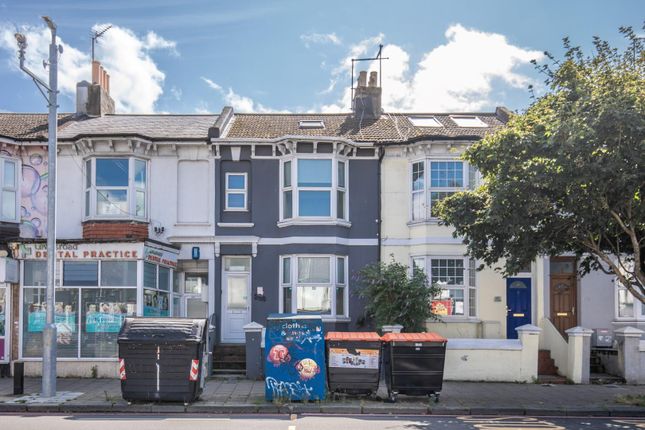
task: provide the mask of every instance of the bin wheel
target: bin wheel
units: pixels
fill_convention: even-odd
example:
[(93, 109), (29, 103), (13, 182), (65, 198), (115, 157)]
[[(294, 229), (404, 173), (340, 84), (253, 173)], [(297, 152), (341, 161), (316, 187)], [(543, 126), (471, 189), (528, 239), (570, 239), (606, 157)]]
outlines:
[(389, 392), (388, 395), (388, 402), (391, 403), (396, 403), (397, 399), (397, 393), (393, 392)]
[(429, 396), (432, 400), (433, 398), (434, 403), (438, 403), (440, 398), (440, 395), (437, 393), (432, 393), (434, 394), (429, 394)]

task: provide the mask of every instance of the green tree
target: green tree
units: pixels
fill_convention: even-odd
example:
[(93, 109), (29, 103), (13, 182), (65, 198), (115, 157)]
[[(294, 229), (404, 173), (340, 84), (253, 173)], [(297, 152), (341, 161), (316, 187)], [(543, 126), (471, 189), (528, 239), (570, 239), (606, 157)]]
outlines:
[(512, 115), (506, 127), (471, 146), (463, 156), (482, 173), (482, 185), (475, 190), (458, 193), (444, 200), (438, 211), (443, 223), (455, 227), (455, 235), (464, 237), (470, 255), (492, 266), (504, 258), (505, 264), (501, 269), (505, 275), (512, 274), (539, 255), (577, 254), (581, 275), (595, 269), (614, 275), (640, 302), (645, 302), (645, 123), (645, 54), (642, 41), (631, 28), (620, 28), (629, 43), (625, 50), (614, 49), (606, 42), (595, 37), (593, 54), (588, 56), (564, 38), (565, 56), (559, 60), (546, 52), (549, 64), (541, 65), (534, 62), (538, 70), (546, 75), (547, 93), (535, 100), (523, 114)]
[(411, 271), (409, 267), (403, 264), (395, 262), (393, 257), (391, 263), (376, 262), (363, 267), (357, 275), (358, 287), (357, 292), (359, 297), (366, 299), (367, 303), (365, 307), (366, 316), (374, 319), (378, 327), (393, 324), (402, 324), (404, 332), (414, 332), (425, 331), (425, 323), (427, 319), (437, 317), (432, 313), (430, 304), (432, 297), (440, 293), (440, 288), (428, 285), (428, 278), (424, 271), (416, 267)]

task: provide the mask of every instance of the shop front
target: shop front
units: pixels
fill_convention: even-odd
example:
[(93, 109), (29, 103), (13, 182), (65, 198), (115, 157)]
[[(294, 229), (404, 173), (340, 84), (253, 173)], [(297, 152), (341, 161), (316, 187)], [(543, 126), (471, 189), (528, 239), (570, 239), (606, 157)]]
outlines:
[[(55, 307), (55, 322), (57, 329), (58, 376), (105, 377), (115, 377), (117, 358), (117, 335), (124, 319), (130, 316), (169, 317), (173, 312), (173, 281), (177, 264), (178, 249), (152, 242), (118, 242), (102, 243), (69, 242), (57, 244), (57, 252)], [(37, 375), (40, 371), (40, 362), (42, 355), (42, 335), (45, 324), (46, 306), (46, 243), (12, 243), (13, 257), (21, 261), (19, 328), (19, 358), (26, 362), (25, 371), (27, 375)]]

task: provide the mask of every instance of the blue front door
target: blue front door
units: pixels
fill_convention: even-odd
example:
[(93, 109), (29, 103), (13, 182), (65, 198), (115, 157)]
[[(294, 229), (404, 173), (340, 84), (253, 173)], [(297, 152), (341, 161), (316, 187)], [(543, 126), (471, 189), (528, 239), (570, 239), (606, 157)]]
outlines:
[(531, 323), (531, 278), (507, 278), (507, 339), (517, 339), (518, 335), (515, 329), (523, 325)]

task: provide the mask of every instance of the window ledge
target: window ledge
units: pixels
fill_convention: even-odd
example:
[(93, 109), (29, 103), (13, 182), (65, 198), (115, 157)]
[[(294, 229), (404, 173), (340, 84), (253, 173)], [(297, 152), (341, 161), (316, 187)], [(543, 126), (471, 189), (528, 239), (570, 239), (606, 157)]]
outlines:
[(218, 222), (217, 225), (218, 227), (229, 228), (250, 228), (254, 227), (254, 223), (249, 223), (223, 222)]
[(347, 322), (347, 323), (351, 322), (351, 318), (347, 317), (328, 317), (322, 316), (323, 323), (324, 322), (340, 322), (344, 323)]
[(418, 226), (423, 225), (438, 225), (440, 220), (438, 219), (440, 218), (430, 218), (423, 220), (418, 220), (410, 221), (406, 224), (410, 227)]
[(124, 217), (87, 217), (82, 220), (82, 223), (98, 222), (105, 223), (103, 222), (112, 223), (138, 223), (149, 224), (150, 222), (149, 220), (144, 218)]
[(320, 226), (323, 225), (331, 225), (345, 227), (349, 228), (352, 225), (351, 222), (345, 220), (329, 219), (290, 219), (288, 220), (279, 221), (276, 225), (280, 228), (291, 226), (308, 225)]
[(196, 222), (192, 223), (186, 222), (179, 222), (174, 224), (175, 227), (210, 227), (212, 223), (208, 222)]
[(465, 323), (476, 324), (481, 323), (481, 319), (473, 317), (451, 316), (442, 316), (439, 320), (427, 319), (425, 323)]

